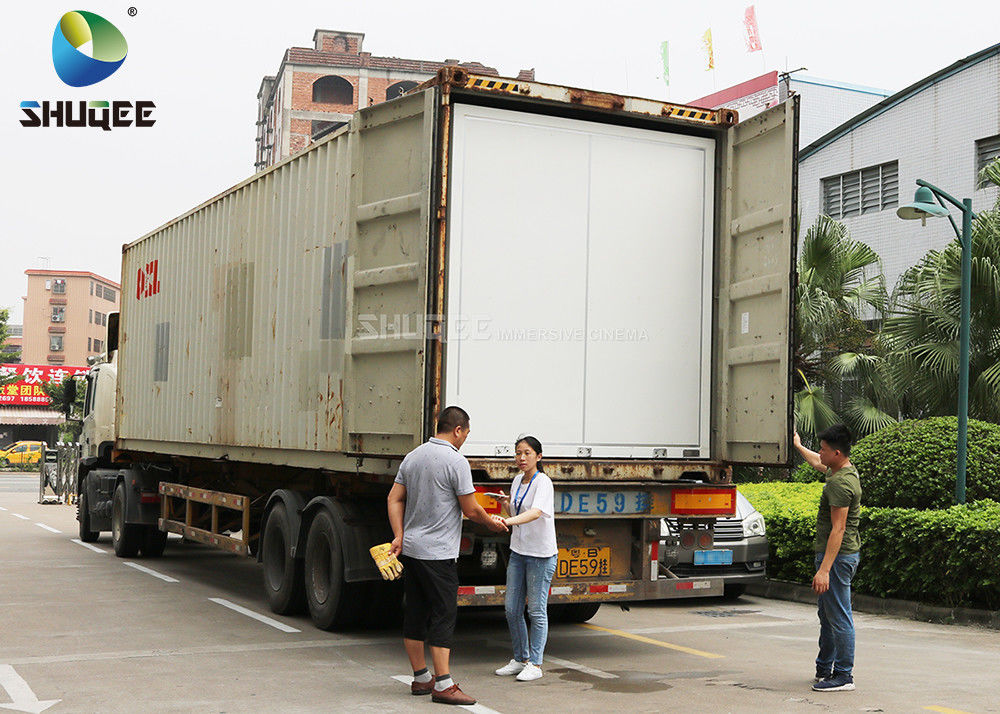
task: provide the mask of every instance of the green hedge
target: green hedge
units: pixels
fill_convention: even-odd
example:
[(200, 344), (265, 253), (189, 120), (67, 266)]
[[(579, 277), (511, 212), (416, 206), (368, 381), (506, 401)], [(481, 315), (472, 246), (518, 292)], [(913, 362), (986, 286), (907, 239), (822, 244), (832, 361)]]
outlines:
[[(927, 419), (903, 421), (889, 426), (858, 441), (852, 450), (851, 461), (858, 468), (863, 489), (862, 505), (876, 507), (929, 509), (950, 507), (954, 498), (956, 463), (957, 417), (935, 417)], [(1000, 425), (970, 419), (968, 428), (967, 502), (1000, 497)]]
[[(1000, 608), (1000, 504), (988, 499), (976, 503), (940, 510), (922, 511), (913, 509), (863, 508), (861, 516), (862, 558), (853, 586), (857, 592), (879, 596), (916, 600), (937, 605)], [(768, 572), (770, 578), (809, 584), (814, 573), (814, 555), (815, 521), (822, 484), (762, 483), (741, 485), (739, 489), (765, 518), (771, 553)]]

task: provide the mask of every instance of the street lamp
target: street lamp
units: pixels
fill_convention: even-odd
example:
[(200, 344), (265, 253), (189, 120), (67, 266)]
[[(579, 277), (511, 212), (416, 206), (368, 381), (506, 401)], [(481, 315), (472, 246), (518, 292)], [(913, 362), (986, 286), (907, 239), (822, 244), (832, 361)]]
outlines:
[[(919, 219), (925, 226), (927, 217), (947, 216), (960, 242), (962, 259), (961, 280), (960, 343), (958, 405), (957, 469), (955, 491), (955, 501), (959, 504), (965, 504), (966, 480), (970, 334), (972, 223), (975, 217), (971, 199), (967, 198), (960, 201), (923, 179), (917, 179), (917, 189), (912, 203), (899, 207), (897, 213), (898, 218), (910, 220)], [(947, 201), (962, 211), (962, 227), (960, 231), (943, 201)]]

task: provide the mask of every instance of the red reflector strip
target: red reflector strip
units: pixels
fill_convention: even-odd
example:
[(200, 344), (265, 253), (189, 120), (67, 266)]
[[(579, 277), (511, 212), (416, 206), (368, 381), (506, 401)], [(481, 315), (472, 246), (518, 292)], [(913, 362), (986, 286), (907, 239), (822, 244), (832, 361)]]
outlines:
[(591, 585), (589, 588), (589, 592), (593, 593), (608, 592), (610, 586), (606, 585)]
[(140, 498), (140, 502), (145, 504), (156, 503), (160, 503), (160, 497), (158, 493), (142, 493)]
[(458, 595), (479, 595), (496, 594), (496, 586), (460, 586), (458, 589)]
[(627, 584), (599, 584), (597, 585), (589, 585), (589, 593), (622, 593), (627, 592)]
[(658, 561), (658, 548), (659, 544), (657, 540), (657, 542), (651, 543), (650, 549), (650, 560), (654, 561)]
[(700, 581), (689, 581), (676, 583), (675, 590), (692, 590), (709, 589), (711, 586), (711, 582), (706, 580)]
[(681, 582), (676, 585), (675, 590), (689, 590), (693, 589), (693, 582)]

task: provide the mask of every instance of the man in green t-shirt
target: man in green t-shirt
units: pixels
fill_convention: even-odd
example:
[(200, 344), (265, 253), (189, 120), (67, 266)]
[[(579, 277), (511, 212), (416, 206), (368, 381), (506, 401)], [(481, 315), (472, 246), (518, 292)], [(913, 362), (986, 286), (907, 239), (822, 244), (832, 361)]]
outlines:
[(814, 691), (854, 691), (853, 671), (855, 642), (855, 631), (851, 606), (851, 581), (858, 566), (860, 555), (859, 523), (861, 490), (858, 472), (850, 461), (851, 434), (844, 425), (838, 424), (820, 432), (820, 452), (814, 452), (803, 445), (796, 431), (793, 444), (808, 464), (826, 474), (816, 521), (815, 560), (816, 572), (811, 586), (818, 595), (818, 611), (820, 623), (819, 653), (816, 660), (816, 676), (813, 686)]

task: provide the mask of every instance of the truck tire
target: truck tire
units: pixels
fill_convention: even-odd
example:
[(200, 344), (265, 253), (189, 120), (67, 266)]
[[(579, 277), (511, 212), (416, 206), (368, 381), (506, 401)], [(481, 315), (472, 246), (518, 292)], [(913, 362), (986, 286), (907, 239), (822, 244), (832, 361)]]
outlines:
[(145, 526), (142, 536), (142, 542), (140, 546), (140, 550), (143, 557), (148, 558), (158, 558), (162, 556), (167, 542), (167, 533), (161, 530), (155, 525)]
[(282, 615), (299, 613), (304, 609), (305, 601), (303, 581), (303, 564), (301, 559), (292, 557), (291, 553), (292, 537), (291, 527), (285, 505), (279, 502), (272, 508), (267, 517), (263, 532), (261, 549), (263, 577), (266, 596), (271, 610)]
[(550, 620), (562, 623), (582, 623), (591, 619), (598, 611), (601, 603), (583, 602), (579, 603), (557, 604), (549, 605), (548, 610)]
[(723, 599), (727, 601), (733, 601), (738, 599), (745, 593), (747, 588), (746, 584), (726, 584), (724, 587)]
[(78, 510), (79, 539), (83, 542), (89, 543), (97, 541), (99, 536), (99, 531), (95, 531), (91, 530), (90, 522), (91, 524), (89, 505), (85, 489), (81, 491), (77, 502)]
[(112, 540), (116, 557), (135, 557), (138, 553), (141, 542), (142, 533), (140, 525), (125, 523), (127, 493), (124, 483), (119, 483), (114, 493), (112, 507)]
[(307, 538), (305, 562), (305, 589), (310, 615), (316, 627), (326, 630), (343, 628), (357, 623), (361, 608), (370, 603), (366, 598), (360, 596), (364, 583), (348, 584), (344, 576), (344, 559), (341, 545), (332, 516), (327, 509), (318, 512), (310, 525)]

